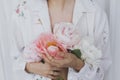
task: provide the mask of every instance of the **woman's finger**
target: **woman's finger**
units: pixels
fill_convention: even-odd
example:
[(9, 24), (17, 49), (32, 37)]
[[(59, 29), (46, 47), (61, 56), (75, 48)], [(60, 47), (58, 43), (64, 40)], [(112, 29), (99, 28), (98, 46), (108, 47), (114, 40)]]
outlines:
[(45, 62), (50, 63), (50, 61), (44, 53), (42, 56), (45, 61)]
[(46, 62), (52, 65), (53, 66), (55, 66), (59, 63), (55, 63), (55, 60), (57, 60), (53, 58), (48, 54), (49, 55), (44, 55), (43, 57), (45, 61)]
[(45, 62), (45, 63), (49, 63), (51, 66), (51, 62), (44, 54), (43, 58)]
[(62, 52), (59, 52), (59, 56), (63, 57), (64, 58), (66, 53)]
[[(58, 60), (54, 58), (53, 57), (50, 61), (49, 58), (48, 60), (49, 54), (48, 57), (45, 55), (43, 55), (43, 57), (45, 61), (45, 62), (49, 63), (52, 67), (53, 65), (52, 70), (60, 70), (60, 67), (59, 69), (61, 62), (62, 64), (64, 60), (60, 61), (62, 60)], [(57, 69), (57, 67), (58, 67), (58, 68)]]
[(60, 76), (60, 71), (52, 71), (51, 75), (56, 76)]
[(46, 75), (45, 77), (52, 79), (56, 79), (57, 78), (52, 75)]
[(55, 79), (60, 76), (60, 70), (59, 72), (57, 71), (50, 71), (48, 75), (48, 77), (52, 78), (50, 79)]
[(63, 54), (65, 53), (61, 53), (62, 57), (63, 55), (66, 56), (62, 59), (56, 59), (52, 57), (48, 54), (47, 54), (43, 56), (45, 61), (46, 62), (53, 66), (59, 67), (60, 69), (60, 67), (63, 68), (64, 66), (64, 64), (67, 58), (66, 55), (69, 53)]
[(48, 62), (49, 62), (53, 59), (52, 58), (48, 53), (44, 54), (43, 53), (43, 58)]
[(52, 66), (52, 70), (55, 71), (61, 71), (62, 69), (63, 68), (53, 67)]
[(53, 57), (51, 56), (47, 53), (46, 56), (48, 59), (48, 60), (52, 61)]

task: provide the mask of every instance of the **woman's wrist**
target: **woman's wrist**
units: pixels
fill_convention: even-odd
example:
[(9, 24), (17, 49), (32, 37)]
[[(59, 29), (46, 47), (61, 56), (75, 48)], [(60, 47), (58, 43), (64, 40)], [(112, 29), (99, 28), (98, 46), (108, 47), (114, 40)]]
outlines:
[(31, 64), (32, 63), (26, 63), (25, 70), (27, 73), (32, 73), (30, 68)]
[(29, 73), (38, 74), (39, 74), (38, 67), (38, 66), (42, 66), (43, 65), (40, 65), (44, 63), (40, 63), (30, 62), (31, 63), (26, 63), (25, 71)]
[(84, 67), (85, 64), (84, 61), (80, 60), (82, 59), (78, 59), (77, 58), (76, 63), (73, 68), (75, 70), (78, 72), (80, 71), (82, 67)]

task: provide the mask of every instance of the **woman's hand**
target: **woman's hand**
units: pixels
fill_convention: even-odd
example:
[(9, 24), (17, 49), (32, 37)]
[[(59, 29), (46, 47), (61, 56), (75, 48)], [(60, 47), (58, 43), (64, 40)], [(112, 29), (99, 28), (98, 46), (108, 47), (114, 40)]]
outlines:
[(51, 79), (55, 79), (60, 76), (60, 73), (61, 69), (56, 67), (51, 66), (51, 65), (46, 62), (44, 64), (42, 63), (27, 63), (26, 66), (26, 71), (30, 73), (37, 74), (42, 76), (47, 77)]
[(69, 53), (65, 53), (61, 52), (60, 55), (61, 57), (62, 55), (63, 59), (58, 60), (50, 56), (49, 54), (43, 55), (45, 62), (47, 62), (52, 65), (58, 67), (62, 68), (66, 68), (70, 67), (76, 70), (77, 71), (78, 71), (84, 66), (84, 62), (78, 58), (73, 54)]

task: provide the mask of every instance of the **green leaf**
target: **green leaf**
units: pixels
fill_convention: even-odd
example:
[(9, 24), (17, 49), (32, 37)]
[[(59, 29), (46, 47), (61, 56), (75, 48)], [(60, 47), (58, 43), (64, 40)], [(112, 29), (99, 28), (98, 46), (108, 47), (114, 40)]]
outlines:
[(81, 59), (81, 53), (80, 49), (76, 49), (72, 50), (69, 49), (70, 52), (75, 55), (79, 58)]
[(56, 80), (64, 80), (62, 77), (58, 77)]

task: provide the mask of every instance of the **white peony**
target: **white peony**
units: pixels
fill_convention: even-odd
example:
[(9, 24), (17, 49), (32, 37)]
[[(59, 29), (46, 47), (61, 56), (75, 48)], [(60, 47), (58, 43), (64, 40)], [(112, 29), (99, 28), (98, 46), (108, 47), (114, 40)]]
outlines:
[(102, 59), (102, 54), (100, 50), (99, 50), (94, 46), (94, 42), (91, 38), (87, 37), (86, 37), (82, 39), (79, 44), (74, 47), (77, 48), (79, 47), (82, 54), (81, 58), (87, 63), (92, 64), (90, 65), (95, 65), (95, 66), (99, 65), (100, 61), (101, 57)]
[(80, 35), (79, 37), (80, 34), (78, 29), (77, 31), (77, 29), (73, 24), (69, 23), (58, 23), (60, 24), (56, 24), (54, 27), (54, 34), (57, 39), (58, 41), (59, 39), (59, 43), (60, 42), (65, 46), (67, 47), (65, 48), (72, 48), (73, 46), (78, 44), (80, 40)]

